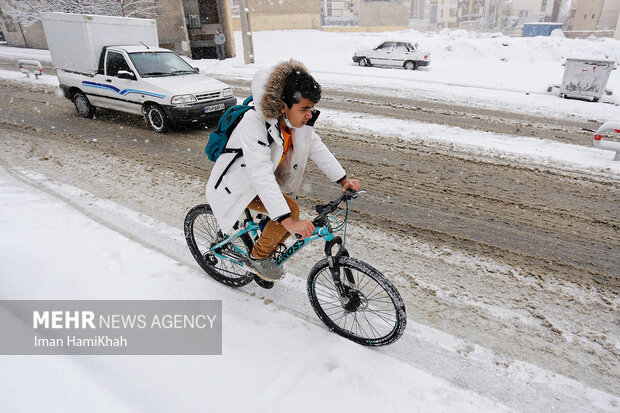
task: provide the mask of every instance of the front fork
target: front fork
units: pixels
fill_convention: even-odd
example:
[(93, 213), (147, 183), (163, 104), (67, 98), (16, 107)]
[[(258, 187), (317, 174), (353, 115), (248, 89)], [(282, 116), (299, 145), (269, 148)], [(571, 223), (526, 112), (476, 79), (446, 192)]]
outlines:
[[(337, 236), (325, 243), (325, 253), (332, 277), (334, 283), (338, 292), (341, 303), (344, 307), (348, 304), (350, 296), (346, 292), (351, 288), (355, 288), (355, 281), (352, 273), (349, 268), (343, 268), (345, 277), (341, 279), (340, 257), (349, 257), (349, 254), (346, 248), (342, 245), (342, 241), (341, 237)], [(335, 255), (332, 254), (332, 249), (337, 243), (338, 249)]]

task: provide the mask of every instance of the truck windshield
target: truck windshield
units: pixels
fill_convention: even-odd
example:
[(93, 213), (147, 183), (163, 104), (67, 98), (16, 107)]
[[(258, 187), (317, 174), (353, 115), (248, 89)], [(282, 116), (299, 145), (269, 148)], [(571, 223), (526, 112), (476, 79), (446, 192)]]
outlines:
[(128, 54), (140, 76), (144, 78), (151, 77), (170, 76), (197, 73), (188, 63), (172, 52), (137, 52)]

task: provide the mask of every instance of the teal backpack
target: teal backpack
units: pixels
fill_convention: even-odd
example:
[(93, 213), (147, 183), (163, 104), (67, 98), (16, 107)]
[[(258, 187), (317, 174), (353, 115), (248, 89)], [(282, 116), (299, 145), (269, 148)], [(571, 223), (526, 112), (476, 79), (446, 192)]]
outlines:
[[(226, 167), (215, 184), (215, 189), (217, 189), (221, 182), (223, 177), (235, 161), (243, 156), (242, 148), (227, 148), (226, 145), (232, 133), (247, 111), (255, 107), (248, 104), (253, 101), (253, 97), (251, 96), (244, 100), (243, 105), (235, 105), (228, 108), (219, 119), (217, 129), (209, 133), (209, 140), (205, 147), (205, 151), (209, 160), (215, 162), (222, 153), (234, 153), (235, 155)], [(274, 143), (272, 137), (268, 134), (268, 144)], [(270, 124), (266, 123), (267, 130)]]
[(222, 153), (226, 151), (226, 145), (232, 133), (247, 111), (255, 107), (248, 105), (254, 98), (251, 96), (244, 100), (243, 105), (235, 105), (230, 107), (223, 113), (218, 122), (217, 129), (211, 132), (210, 131), (208, 143), (205, 148), (205, 151), (210, 161), (215, 162)]

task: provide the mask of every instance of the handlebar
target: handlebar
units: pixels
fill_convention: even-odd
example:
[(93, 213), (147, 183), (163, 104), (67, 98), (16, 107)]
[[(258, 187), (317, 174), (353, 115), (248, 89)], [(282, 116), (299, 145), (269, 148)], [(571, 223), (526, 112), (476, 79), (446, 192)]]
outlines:
[[(317, 205), (315, 208), (319, 215), (312, 221), (315, 226), (321, 226), (327, 216), (328, 215), (334, 212), (343, 201), (347, 201), (358, 197), (360, 194), (349, 189), (347, 189), (340, 197), (324, 205)], [(361, 193), (366, 191), (360, 191)]]
[[(336, 199), (331, 201), (326, 204), (322, 205), (316, 205), (315, 209), (319, 215), (315, 218), (312, 222), (315, 227), (321, 227), (327, 225), (327, 216), (335, 211), (342, 202), (357, 198), (361, 194), (366, 193), (366, 191), (362, 190), (355, 192), (349, 189), (347, 189), (341, 196)], [(295, 234), (296, 239), (300, 239), (303, 237), (299, 234)]]

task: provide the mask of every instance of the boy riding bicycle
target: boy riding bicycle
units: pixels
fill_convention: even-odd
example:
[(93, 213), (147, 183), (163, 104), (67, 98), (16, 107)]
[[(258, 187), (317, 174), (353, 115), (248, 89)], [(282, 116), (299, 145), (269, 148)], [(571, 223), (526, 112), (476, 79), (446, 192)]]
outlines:
[[(226, 147), (233, 150), (222, 153), (216, 161), (207, 184), (206, 196), (223, 233), (229, 232), (245, 208), (268, 214), (271, 219), (266, 225), (249, 256), (249, 264), (264, 280), (273, 282), (282, 279), (286, 272), (284, 265), (276, 266), (272, 258), (274, 250), (293, 233), (305, 238), (313, 234), (314, 228), (311, 220), (299, 220), (299, 207), (293, 198), (301, 185), (308, 158), (314, 162), (331, 181), (339, 183), (344, 191), (348, 188), (357, 191), (361, 188), (358, 181), (347, 177), (344, 169), (315, 132), (313, 126), (319, 112), (312, 109), (321, 98), (321, 87), (308, 72), (304, 65), (297, 61), (291, 60), (277, 65), (272, 69), (257, 72), (252, 81), (252, 91), (256, 110), (248, 111), (232, 133)], [(293, 197), (283, 194), (292, 193)]]

